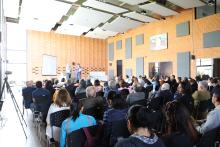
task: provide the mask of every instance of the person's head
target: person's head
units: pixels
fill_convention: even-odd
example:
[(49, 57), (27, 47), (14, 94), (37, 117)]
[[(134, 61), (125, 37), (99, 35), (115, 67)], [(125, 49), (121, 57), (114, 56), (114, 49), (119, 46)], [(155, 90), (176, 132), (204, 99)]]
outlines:
[(90, 86), (86, 88), (86, 96), (89, 97), (94, 97), (95, 99), (96, 95), (96, 88), (94, 86)]
[(56, 93), (54, 103), (60, 107), (67, 106), (69, 106), (71, 103), (71, 98), (67, 90), (63, 88), (59, 89)]
[(146, 107), (139, 105), (134, 105), (130, 107), (128, 111), (127, 117), (128, 121), (128, 128), (131, 133), (135, 133), (138, 129), (143, 128), (148, 129), (149, 131), (149, 133), (152, 128), (154, 124), (153, 123), (154, 114)]
[(126, 83), (122, 78), (119, 82), (120, 87), (122, 88), (126, 87)]
[(100, 82), (97, 78), (94, 82), (94, 86), (100, 86)]
[(110, 99), (111, 101), (116, 95), (116, 91), (110, 90), (107, 95), (107, 99), (109, 104), (111, 105), (110, 103)]
[(41, 81), (37, 81), (36, 84), (37, 89), (38, 88), (42, 88), (42, 82)]
[(74, 102), (70, 104), (70, 110), (72, 118), (74, 121), (79, 117), (80, 112), (83, 112), (83, 106), (82, 101), (80, 101), (77, 103)]
[(170, 90), (170, 85), (168, 83), (164, 83), (161, 87), (162, 92), (163, 91), (168, 90)]
[(115, 89), (116, 87), (116, 81), (114, 80), (110, 80), (108, 83), (110, 89)]
[(143, 91), (143, 87), (139, 84), (137, 84), (133, 86), (133, 90), (136, 92), (142, 92)]
[(181, 94), (186, 94), (190, 93), (190, 88), (188, 83), (184, 82), (180, 82), (178, 86), (178, 92)]
[(208, 87), (208, 82), (203, 80), (204, 81), (200, 81), (198, 85), (198, 90), (201, 91), (207, 91)]
[(33, 81), (26, 81), (26, 86), (28, 87), (32, 87), (33, 85)]
[(51, 80), (47, 80), (49, 81), (46, 81), (45, 86), (45, 88), (49, 88), (53, 87), (52, 81)]
[(79, 83), (79, 87), (82, 88), (86, 88), (86, 83), (84, 79), (81, 79)]
[(86, 82), (86, 87), (92, 86), (91, 80), (89, 79), (87, 79)]
[(220, 105), (220, 88), (216, 88), (214, 91), (212, 98), (212, 103), (216, 106)]
[(65, 82), (65, 78), (63, 78), (62, 77), (61, 82)]
[(125, 99), (122, 98), (120, 94), (115, 94), (115, 95), (110, 98), (112, 99), (108, 99), (109, 104), (112, 108), (117, 109), (123, 109), (127, 106), (126, 103)]
[(130, 76), (126, 75), (126, 79), (130, 78), (128, 77)]
[(169, 102), (166, 104), (164, 112), (165, 112), (166, 123), (165, 127), (167, 136), (168, 135), (178, 132), (187, 134), (191, 139), (192, 141), (196, 141), (198, 138), (197, 133), (192, 123), (192, 121), (190, 115), (190, 114), (185, 106), (179, 102), (175, 101), (171, 101), (173, 102)]

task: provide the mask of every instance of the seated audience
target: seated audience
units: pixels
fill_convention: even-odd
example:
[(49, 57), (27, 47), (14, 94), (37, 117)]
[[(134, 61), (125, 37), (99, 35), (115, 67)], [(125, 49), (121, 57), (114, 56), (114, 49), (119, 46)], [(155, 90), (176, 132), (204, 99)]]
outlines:
[(94, 82), (94, 85), (97, 93), (98, 92), (103, 91), (103, 88), (100, 84), (100, 82), (97, 78)]
[(103, 104), (103, 98), (98, 96), (97, 98), (96, 94), (96, 90), (94, 86), (90, 86), (86, 88), (86, 96), (88, 97), (80, 100), (83, 106), (84, 110), (83, 109), (83, 114), (91, 115), (92, 116), (98, 120), (102, 120), (103, 114), (103, 110), (104, 112), (103, 107), (104, 102)]
[(120, 88), (118, 88), (118, 91), (120, 91), (124, 89), (127, 89), (127, 85), (125, 81), (122, 79), (119, 81), (119, 84)]
[(71, 80), (72, 79), (68, 79), (66, 85), (65, 89), (66, 87), (66, 89), (69, 93), (71, 98), (74, 98), (75, 96), (76, 86), (74, 86), (74, 85)]
[[(112, 90), (109, 94), (108, 100), (110, 109), (104, 112), (103, 120), (104, 122), (104, 146), (114, 146), (114, 145), (117, 141), (118, 137), (128, 137), (128, 133), (127, 128), (119, 130), (114, 130), (112, 129), (116, 127), (112, 125), (115, 122), (119, 122), (119, 120), (121, 124), (117, 124), (120, 125), (120, 129), (121, 128), (127, 125), (123, 123), (123, 119), (125, 123), (126, 122), (125, 117), (127, 113), (128, 109), (125, 100), (119, 95), (118, 95), (113, 91)], [(117, 131), (117, 136), (116, 134)]]
[(158, 96), (160, 99), (160, 104), (161, 108), (168, 102), (172, 100), (173, 96), (172, 92), (170, 90), (170, 85), (168, 83), (164, 83), (161, 87), (160, 91), (158, 92)]
[(220, 89), (216, 89), (213, 94), (212, 99), (212, 103), (214, 104), (215, 108), (215, 109), (209, 112), (207, 116), (206, 122), (201, 125), (202, 126), (197, 126), (196, 129), (202, 134), (203, 134), (211, 130), (220, 126)]
[(33, 81), (27, 81), (26, 83), (26, 87), (22, 89), (23, 103), (23, 104), (26, 109), (30, 108), (30, 104), (33, 103), (32, 96), (32, 92), (37, 89), (33, 86)]
[(152, 125), (153, 125), (152, 118), (154, 115), (150, 110), (145, 107), (137, 105), (135, 105), (131, 107), (128, 112), (128, 128), (132, 135), (128, 138), (120, 141), (114, 146), (117, 147), (165, 147), (165, 146), (162, 140), (155, 134), (151, 131)]
[(126, 101), (129, 106), (133, 105), (134, 104), (139, 101), (144, 100), (145, 100), (145, 93), (143, 91), (143, 87), (139, 85), (134, 85), (133, 89), (134, 91), (134, 93), (130, 93), (127, 97)]
[(82, 93), (85, 93), (86, 91), (86, 83), (84, 79), (81, 79), (79, 84), (79, 88), (78, 86), (75, 91), (75, 95)]
[(118, 90), (116, 87), (116, 81), (115, 80), (111, 80), (109, 81), (108, 82), (108, 87), (104, 89), (104, 97), (107, 98), (109, 91), (115, 91), (117, 94)]
[(163, 137), (166, 147), (190, 147), (196, 144), (199, 138), (198, 137), (198, 133), (194, 127), (192, 121), (192, 120), (188, 111), (183, 104), (180, 103), (176, 101), (171, 101), (173, 102), (168, 102), (165, 107), (165, 115), (166, 119), (165, 130), (165, 136)]
[(184, 82), (180, 82), (178, 86), (178, 91), (177, 96), (175, 96), (176, 94), (174, 95), (174, 99), (178, 101), (184, 105), (189, 111), (191, 113), (193, 112), (194, 106), (194, 101), (191, 95), (189, 84), (189, 83)]
[[(59, 140), (60, 128), (55, 127), (51, 128), (50, 123), (50, 115), (55, 112), (63, 110), (68, 110), (71, 103), (71, 98), (67, 90), (62, 88), (63, 89), (58, 90), (55, 95), (54, 103), (51, 104), (49, 109), (48, 112), (46, 120), (47, 125), (46, 130), (46, 134), (50, 139), (53, 138), (54, 138), (55, 141), (59, 142)], [(52, 128), (53, 130), (53, 137), (52, 134)]]
[(211, 96), (210, 97), (210, 92), (208, 90), (208, 83), (205, 81), (200, 81), (198, 85), (198, 90), (193, 93), (192, 96), (194, 100), (194, 105), (199, 105), (197, 104), (201, 101), (204, 101), (209, 100)]
[(90, 79), (87, 79), (86, 82), (86, 87), (93, 86)]
[(191, 88), (191, 93), (193, 93), (198, 90), (198, 85), (195, 79), (190, 78), (189, 81)]
[(65, 147), (66, 145), (67, 135), (73, 131), (86, 127), (92, 126), (96, 125), (96, 121), (94, 117), (88, 115), (82, 114), (83, 108), (81, 103), (79, 101), (79, 104), (75, 103), (73, 103), (70, 105), (71, 117), (64, 120), (61, 127), (60, 140), (60, 147)]
[(45, 121), (49, 107), (51, 103), (50, 92), (46, 89), (42, 88), (42, 83), (41, 81), (37, 81), (36, 84), (36, 88), (37, 88), (36, 90), (32, 92), (33, 102), (34, 103), (31, 103), (30, 107), (33, 112), (36, 111), (38, 111), (42, 113), (43, 117), (43, 121)]
[(53, 84), (51, 80), (47, 80), (49, 81), (46, 81), (45, 85), (45, 89), (46, 89), (50, 92), (51, 100), (53, 99), (53, 94), (55, 93), (55, 89), (53, 88)]

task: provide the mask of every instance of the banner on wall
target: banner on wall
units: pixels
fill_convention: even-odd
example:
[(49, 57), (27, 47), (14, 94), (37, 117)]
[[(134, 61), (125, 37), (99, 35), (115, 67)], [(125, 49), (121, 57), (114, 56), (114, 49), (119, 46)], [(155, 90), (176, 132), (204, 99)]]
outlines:
[(167, 37), (167, 33), (162, 33), (164, 34), (155, 35), (150, 37), (150, 49), (153, 50), (161, 50), (169, 48), (167, 46), (167, 39), (168, 41)]

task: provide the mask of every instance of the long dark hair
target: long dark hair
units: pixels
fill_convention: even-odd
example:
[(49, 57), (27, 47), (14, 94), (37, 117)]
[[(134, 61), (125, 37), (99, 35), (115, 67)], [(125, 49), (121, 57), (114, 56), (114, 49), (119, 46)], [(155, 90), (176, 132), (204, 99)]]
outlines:
[(173, 102), (168, 102), (165, 107), (165, 111), (166, 123), (165, 125), (166, 135), (170, 135), (172, 133), (176, 132), (185, 133), (191, 140), (194, 144), (197, 140), (198, 142), (198, 133), (194, 127), (192, 120), (188, 111), (186, 107), (180, 103), (176, 101), (171, 101)]
[(146, 107), (139, 105), (133, 105), (133, 107), (132, 105), (128, 111), (128, 119), (130, 122), (132, 126), (132, 131), (136, 131), (137, 129), (142, 127), (143, 128), (149, 128), (147, 129), (151, 132), (152, 129), (154, 124), (153, 117), (154, 119), (155, 115), (151, 110)]
[(73, 102), (70, 106), (71, 115), (73, 120), (75, 121), (79, 116), (80, 111), (82, 107), (82, 102), (79, 101), (78, 103)]

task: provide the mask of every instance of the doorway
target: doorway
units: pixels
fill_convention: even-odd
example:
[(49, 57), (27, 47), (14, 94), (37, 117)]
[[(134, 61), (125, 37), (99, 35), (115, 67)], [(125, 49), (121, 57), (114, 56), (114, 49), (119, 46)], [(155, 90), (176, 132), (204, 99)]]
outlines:
[(117, 60), (117, 76), (122, 76), (122, 60)]

